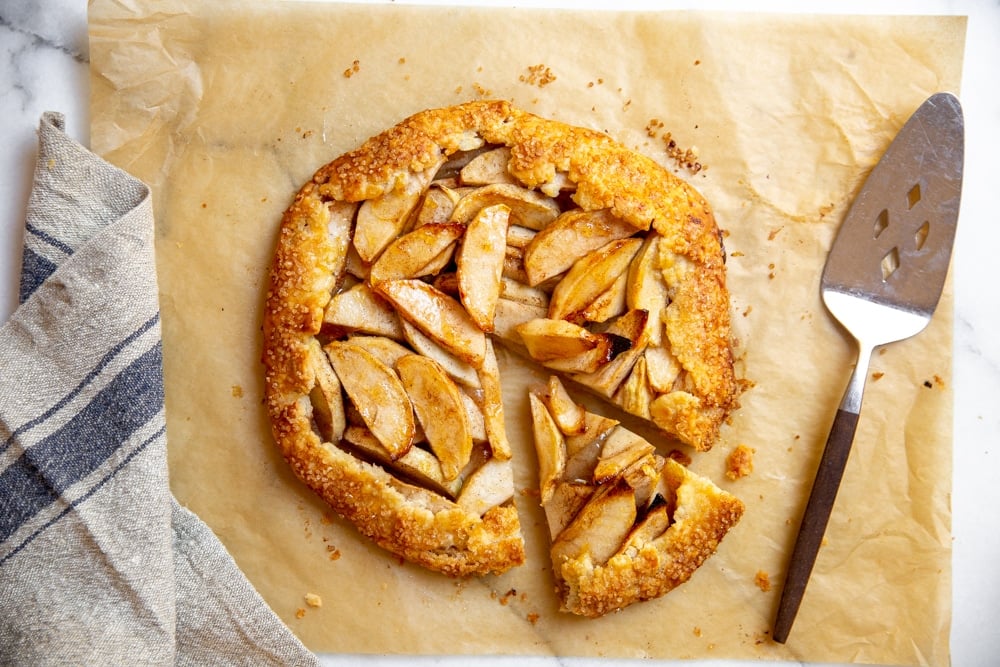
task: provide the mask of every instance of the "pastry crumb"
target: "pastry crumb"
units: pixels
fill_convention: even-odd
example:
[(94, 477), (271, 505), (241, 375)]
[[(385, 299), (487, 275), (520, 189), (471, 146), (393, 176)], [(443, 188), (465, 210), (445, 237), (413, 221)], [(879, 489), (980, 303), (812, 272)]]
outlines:
[(754, 450), (740, 443), (728, 456), (726, 462), (727, 467), (726, 476), (733, 481), (747, 476), (753, 472), (753, 456)]
[(693, 631), (694, 636), (699, 637), (703, 636), (702, 635), (702, 629), (698, 626), (694, 626)]
[(760, 569), (755, 576), (755, 583), (759, 589), (765, 592), (770, 591), (771, 586), (768, 573)]
[(533, 625), (537, 624), (540, 617), (539, 613), (532, 612), (527, 615), (527, 620)]
[(519, 76), (519, 81), (542, 88), (555, 81), (557, 77), (546, 64), (538, 64), (533, 66), (528, 66), (528, 74)]
[(301, 607), (296, 610), (295, 617), (298, 619), (303, 619), (306, 613), (306, 609)]
[(360, 61), (356, 59), (352, 62), (352, 66), (344, 70), (343, 75), (346, 78), (351, 78), (355, 73), (359, 72), (360, 68)]
[(317, 594), (313, 593), (307, 593), (304, 597), (305, 602), (309, 607), (318, 608), (322, 607), (322, 601), (321, 597)]
[(885, 373), (883, 372), (873, 372), (871, 376), (871, 377), (873, 381), (877, 381), (884, 377)]
[(240, 384), (234, 384), (231, 388), (231, 393), (234, 398), (242, 398), (244, 394), (243, 389)]

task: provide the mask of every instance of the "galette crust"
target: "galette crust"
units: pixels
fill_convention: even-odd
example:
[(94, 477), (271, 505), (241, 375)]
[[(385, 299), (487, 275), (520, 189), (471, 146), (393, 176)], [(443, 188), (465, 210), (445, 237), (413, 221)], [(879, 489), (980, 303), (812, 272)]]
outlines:
[[(522, 188), (540, 192), (585, 211), (605, 211), (634, 228), (636, 236), (656, 234), (660, 248), (655, 260), (670, 302), (653, 317), (662, 322), (662, 335), (681, 370), (671, 387), (641, 406), (613, 394), (605, 398), (655, 423), (668, 434), (697, 449), (709, 449), (738, 397), (729, 335), (729, 307), (720, 234), (708, 203), (691, 187), (649, 159), (627, 149), (599, 132), (540, 118), (500, 101), (483, 101), (417, 113), (324, 166), (298, 192), (282, 218), (264, 311), (265, 403), (275, 439), (295, 474), (365, 535), (389, 551), (427, 567), (455, 576), (504, 571), (524, 561), (524, 547), (512, 499), (478, 513), (454, 499), (407, 481), (376, 462), (363, 460), (341, 445), (342, 429), (319, 424), (315, 400), (318, 385), (315, 341), (346, 334), (324, 330), (324, 316), (333, 296), (359, 280), (349, 276), (354, 249), (365, 251), (360, 264), (367, 269), (392, 238), (357, 239), (355, 219), (363, 202), (424, 192), (443, 164), (456, 155), (490, 146), (509, 149), (508, 176)], [(489, 401), (483, 404), (493, 462), (510, 456), (503, 434), (501, 407)], [(494, 335), (516, 348), (522, 343), (509, 328)], [(483, 361), (477, 353), (465, 359), (481, 377)], [(635, 361), (646, 339), (632, 341)]]

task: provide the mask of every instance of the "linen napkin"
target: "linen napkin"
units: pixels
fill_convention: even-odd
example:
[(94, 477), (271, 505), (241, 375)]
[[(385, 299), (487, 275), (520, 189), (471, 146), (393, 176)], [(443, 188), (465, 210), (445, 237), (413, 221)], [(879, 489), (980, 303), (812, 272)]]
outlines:
[(143, 183), (97, 157), (66, 135), (61, 114), (45, 113), (40, 122), (38, 160), (27, 210), (19, 307), (0, 331), (0, 665), (82, 664), (311, 665), (319, 663), (266, 605), (209, 528), (173, 499), (168, 484), (160, 328), (153, 242), (153, 214), (149, 189)]

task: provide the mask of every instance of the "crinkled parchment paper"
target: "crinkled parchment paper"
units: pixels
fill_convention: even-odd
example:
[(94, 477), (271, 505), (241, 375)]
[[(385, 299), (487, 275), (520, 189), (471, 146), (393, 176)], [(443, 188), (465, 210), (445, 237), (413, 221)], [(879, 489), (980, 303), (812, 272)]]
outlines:
[[(92, 144), (97, 152), (151, 184), (155, 194), (172, 486), (177, 497), (215, 530), (264, 597), (309, 646), (318, 651), (426, 654), (505, 653), (681, 658), (725, 657), (947, 665), (950, 613), (951, 287), (928, 331), (876, 354), (858, 435), (833, 517), (790, 642), (779, 647), (768, 636), (795, 531), (830, 423), (854, 361), (852, 344), (818, 301), (818, 281), (826, 253), (851, 199), (904, 120), (930, 93), (959, 87), (966, 20), (953, 17), (854, 17), (557, 11), (323, 4), (91, 0)], [(754, 383), (713, 452), (694, 456), (692, 466), (747, 502), (746, 516), (692, 580), (665, 597), (595, 621), (560, 615), (552, 590), (544, 522), (534, 494), (517, 497), (527, 539), (528, 564), (506, 575), (458, 582), (400, 562), (369, 545), (293, 478), (273, 445), (261, 404), (260, 321), (267, 270), (281, 213), (298, 187), (322, 164), (415, 111), (485, 96), (506, 98), (533, 112), (604, 131), (672, 168), (706, 194), (727, 234), (729, 279), (741, 372)], [(524, 385), (536, 377), (505, 354), (507, 418), (517, 455), (519, 489), (535, 487)], [(725, 456), (740, 443), (755, 449), (754, 474), (736, 481), (725, 478)], [(669, 130), (680, 148), (696, 147), (703, 169), (695, 174), (670, 160), (661, 134)], [(538, 64), (548, 68), (554, 81), (530, 76)], [(305, 593), (321, 595), (322, 608), (306, 606)]]

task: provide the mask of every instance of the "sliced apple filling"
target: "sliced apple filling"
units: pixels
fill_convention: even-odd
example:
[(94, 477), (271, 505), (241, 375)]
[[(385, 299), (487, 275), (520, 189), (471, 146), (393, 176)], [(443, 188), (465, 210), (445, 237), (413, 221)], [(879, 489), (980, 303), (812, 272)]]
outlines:
[(557, 377), (551, 377), (546, 388), (529, 394), (534, 436), (539, 464), (540, 495), (550, 531), (552, 566), (563, 611), (594, 618), (640, 601), (659, 597), (688, 580), (693, 572), (713, 553), (729, 529), (739, 521), (744, 509), (742, 502), (673, 460), (659, 455), (651, 444), (614, 421), (587, 412), (573, 402)]
[[(418, 113), (320, 169), (301, 189), (283, 217), (264, 315), (265, 400), (276, 440), (296, 474), (362, 532), (386, 549), (430, 568), (455, 575), (501, 572), (524, 561), (524, 548), (513, 498), (512, 446), (506, 431), (495, 339), (698, 450), (710, 449), (736, 400), (722, 246), (710, 208), (692, 188), (652, 162), (596, 132), (538, 118), (501, 102), (477, 102)], [(553, 389), (540, 407), (555, 419), (535, 439), (551, 438), (572, 455), (551, 451), (541, 464), (550, 480), (542, 494), (569, 507), (593, 495), (608, 511), (595, 518), (610, 559), (635, 531), (622, 532), (631, 502), (632, 523), (648, 521), (654, 484), (635, 471), (668, 467), (652, 453), (631, 461), (632, 448), (602, 459), (598, 442), (618, 443), (614, 421), (579, 410), (565, 391)], [(569, 471), (586, 473), (587, 482), (560, 481)], [(577, 542), (567, 537), (559, 552), (572, 556)], [(593, 532), (581, 522), (576, 533)]]

